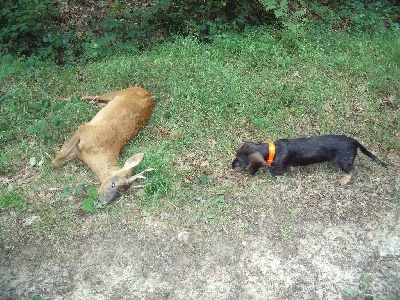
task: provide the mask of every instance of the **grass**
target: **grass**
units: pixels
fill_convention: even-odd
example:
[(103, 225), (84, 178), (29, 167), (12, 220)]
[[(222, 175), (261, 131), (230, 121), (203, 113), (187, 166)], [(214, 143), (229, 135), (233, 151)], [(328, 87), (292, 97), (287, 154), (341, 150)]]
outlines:
[[(182, 223), (230, 221), (244, 206), (251, 210), (253, 203), (241, 203), (241, 193), (237, 178), (228, 172), (235, 148), (245, 139), (269, 140), (328, 133), (346, 134), (357, 137), (363, 143), (384, 158), (391, 151), (399, 151), (400, 47), (399, 33), (393, 32), (371, 34), (324, 31), (277, 32), (266, 28), (253, 28), (242, 35), (226, 34), (213, 44), (201, 44), (193, 38), (180, 38), (142, 53), (125, 51), (101, 61), (78, 65), (59, 66), (33, 60), (15, 60), (9, 57), (0, 63), (1, 92), (0, 96), (0, 176), (11, 178), (22, 177), (28, 179), (12, 181), (11, 186), (17, 190), (25, 210), (18, 209), (17, 214), (37, 213), (42, 218), (41, 229), (53, 233), (54, 224), (65, 224), (65, 231), (71, 232), (82, 209), (81, 201), (88, 196), (84, 192), (98, 181), (83, 164), (75, 161), (58, 170), (50, 167), (51, 149), (62, 144), (80, 124), (91, 119), (98, 109), (88, 103), (73, 101), (69, 103), (57, 100), (63, 97), (105, 93), (137, 84), (144, 87), (153, 94), (157, 104), (151, 122), (127, 146), (120, 157), (121, 162), (134, 153), (145, 152), (145, 157), (137, 172), (152, 166), (156, 170), (148, 175), (146, 191), (133, 196), (134, 192), (91, 217), (104, 221), (116, 217), (133, 218), (130, 211), (138, 210), (143, 214), (163, 209), (180, 218)], [(4, 183), (0, 193), (1, 203), (7, 202), (13, 193)], [(293, 236), (289, 225), (280, 225), (283, 235)], [(247, 192), (260, 193), (257, 186), (247, 182)], [(31, 166), (28, 161), (33, 157), (44, 164)], [(274, 178), (266, 177), (265, 184), (272, 184)], [(16, 210), (12, 205), (0, 211)]]
[(20, 208), (23, 206), (24, 202), (16, 193), (12, 191), (8, 191), (7, 193), (4, 193), (0, 199), (0, 209), (4, 209), (12, 207), (13, 208)]

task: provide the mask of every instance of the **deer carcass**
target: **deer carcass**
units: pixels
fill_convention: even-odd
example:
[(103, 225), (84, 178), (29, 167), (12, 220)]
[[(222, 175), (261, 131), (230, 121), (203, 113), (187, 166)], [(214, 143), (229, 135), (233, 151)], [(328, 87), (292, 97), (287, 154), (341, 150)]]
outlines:
[(91, 96), (83, 97), (82, 100), (93, 100), (108, 103), (93, 118), (90, 122), (80, 126), (71, 138), (65, 142), (60, 150), (54, 149), (56, 156), (52, 163), (55, 166), (59, 166), (64, 162), (70, 159), (77, 158), (81, 159), (96, 175), (101, 183), (98, 193), (98, 200), (102, 204), (107, 204), (120, 196), (121, 192), (125, 191), (135, 179), (144, 178), (143, 173), (152, 169), (145, 170), (135, 176), (131, 177), (133, 168), (139, 164), (143, 157), (143, 153), (137, 154), (129, 158), (121, 169), (118, 160), (118, 156), (128, 141), (136, 135), (140, 128), (144, 126), (151, 117), (154, 105), (154, 101), (150, 95), (145, 89), (138, 87), (131, 87), (120, 91), (94, 97)]

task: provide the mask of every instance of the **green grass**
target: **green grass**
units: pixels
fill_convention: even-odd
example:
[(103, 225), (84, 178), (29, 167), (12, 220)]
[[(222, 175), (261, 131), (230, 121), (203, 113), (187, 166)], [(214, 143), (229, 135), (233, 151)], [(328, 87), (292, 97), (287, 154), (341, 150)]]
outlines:
[(16, 193), (12, 191), (8, 191), (8, 192), (1, 196), (0, 199), (0, 209), (15, 208), (22, 208), (24, 204), (24, 201)]
[[(151, 121), (125, 149), (120, 157), (121, 162), (134, 153), (145, 152), (145, 157), (137, 171), (152, 167), (156, 170), (148, 175), (146, 190), (135, 197), (127, 197), (99, 212), (98, 218), (107, 219), (111, 215), (125, 215), (128, 206), (146, 213), (164, 207), (186, 220), (208, 222), (223, 217), (228, 221), (230, 207), (227, 200), (238, 192), (236, 182), (215, 180), (215, 176), (229, 169), (234, 150), (245, 139), (269, 140), (328, 133), (346, 134), (354, 136), (375, 151), (381, 145), (380, 156), (399, 150), (400, 48), (399, 34), (394, 32), (375, 34), (314, 31), (280, 32), (264, 28), (255, 28), (242, 35), (226, 34), (213, 44), (202, 44), (192, 38), (180, 38), (141, 53), (125, 51), (99, 62), (61, 66), (30, 60), (14, 60), (9, 57), (0, 62), (1, 87), (0, 96), (0, 176), (11, 178), (23, 174), (30, 175), (17, 196), (40, 215), (50, 215), (42, 225), (50, 231), (54, 222), (72, 224), (77, 212), (83, 209), (80, 202), (87, 196), (76, 188), (84, 189), (97, 184), (97, 180), (84, 165), (76, 161), (68, 164), (59, 170), (49, 167), (52, 147), (61, 145), (83, 122), (90, 120), (97, 110), (92, 104), (75, 101), (68, 103), (56, 99), (87, 94), (100, 94), (138, 84), (146, 88), (153, 94), (157, 104)], [(29, 166), (31, 156), (44, 163), (40, 166)], [(8, 192), (0, 191), (0, 199), (9, 199)], [(394, 102), (386, 102), (387, 97), (393, 97)]]

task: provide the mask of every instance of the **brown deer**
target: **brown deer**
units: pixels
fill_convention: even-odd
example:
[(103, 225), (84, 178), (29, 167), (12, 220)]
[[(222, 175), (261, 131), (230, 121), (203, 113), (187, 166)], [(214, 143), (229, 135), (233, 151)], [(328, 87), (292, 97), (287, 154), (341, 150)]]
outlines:
[(99, 96), (88, 96), (80, 98), (83, 100), (92, 100), (107, 103), (93, 118), (90, 122), (80, 126), (71, 138), (65, 142), (60, 150), (54, 149), (56, 157), (51, 163), (55, 166), (59, 166), (70, 159), (77, 158), (81, 159), (96, 175), (101, 183), (98, 193), (98, 200), (100, 204), (104, 205), (118, 198), (122, 192), (128, 189), (132, 182), (139, 178), (145, 178), (142, 174), (153, 169), (147, 169), (140, 173), (131, 177), (132, 171), (141, 161), (144, 155), (143, 153), (137, 154), (127, 159), (122, 169), (118, 163), (118, 156), (128, 141), (136, 135), (141, 127), (145, 125), (151, 117), (154, 105), (154, 101), (150, 95), (145, 89), (138, 87), (131, 87), (120, 91), (114, 92)]

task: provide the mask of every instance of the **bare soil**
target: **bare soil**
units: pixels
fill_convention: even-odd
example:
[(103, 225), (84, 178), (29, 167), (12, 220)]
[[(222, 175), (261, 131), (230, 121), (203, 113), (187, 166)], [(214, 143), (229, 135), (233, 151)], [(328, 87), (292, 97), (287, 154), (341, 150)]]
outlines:
[[(253, 177), (226, 169), (217, 169), (213, 175), (213, 183), (198, 187), (199, 198), (186, 203), (161, 204), (161, 209), (145, 214), (140, 212), (134, 202), (136, 191), (130, 190), (129, 194), (99, 213), (84, 213), (79, 209), (81, 200), (66, 199), (67, 208), (50, 230), (45, 226), (46, 218), (35, 211), (0, 210), (1, 229), (0, 236), (0, 299), (30, 299), (39, 294), (45, 299), (329, 299), (375, 299), (400, 300), (400, 173), (396, 166), (400, 161), (398, 151), (387, 154), (392, 164), (387, 170), (360, 155), (357, 159), (358, 175), (353, 184), (342, 186), (338, 183), (342, 175), (336, 166), (320, 165), (293, 169), (285, 176), (273, 178), (265, 171)], [(50, 214), (54, 203), (50, 195), (59, 194), (59, 190), (46, 187), (32, 193), (32, 200), (47, 203)], [(2, 187), (22, 188), (36, 174), (11, 178), (2, 177)], [(207, 199), (208, 192), (213, 199), (220, 194), (223, 200), (214, 205)], [(63, 218), (73, 220), (73, 224), (63, 224)], [(68, 232), (65, 236), (59, 235), (60, 228)]]

